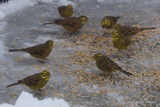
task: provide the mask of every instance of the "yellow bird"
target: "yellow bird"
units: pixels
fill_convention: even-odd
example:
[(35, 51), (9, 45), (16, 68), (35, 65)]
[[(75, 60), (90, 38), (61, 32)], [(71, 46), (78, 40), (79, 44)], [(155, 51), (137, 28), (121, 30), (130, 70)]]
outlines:
[(88, 22), (88, 18), (86, 16), (82, 16), (80, 17), (69, 17), (65, 19), (58, 19), (53, 22), (49, 23), (45, 23), (42, 25), (51, 24), (56, 24), (61, 26), (67, 31), (73, 33), (71, 32), (76, 32), (78, 30), (82, 27), (84, 27), (82, 26)]
[(128, 47), (130, 43), (130, 36), (125, 36), (120, 33), (121, 32), (115, 31), (112, 33), (112, 42), (115, 48), (116, 48), (120, 51), (121, 50), (126, 50)]
[(49, 56), (53, 48), (53, 41), (51, 40), (46, 41), (45, 43), (30, 47), (21, 49), (9, 49), (9, 52), (16, 52), (18, 51), (22, 52), (26, 52), (30, 54), (32, 56), (36, 58), (44, 59), (45, 58)]
[(118, 19), (122, 17), (118, 16), (116, 17), (112, 16), (108, 16), (104, 17), (101, 21), (101, 26), (106, 29), (110, 29), (114, 28), (115, 24), (116, 24)]
[(6, 88), (16, 85), (23, 84), (29, 87), (30, 89), (35, 90), (39, 90), (43, 88), (47, 83), (50, 77), (50, 72), (46, 70), (44, 70), (39, 73), (37, 73), (33, 75), (27, 77), (23, 79), (18, 81), (18, 82), (8, 85)]
[(129, 26), (119, 25), (121, 24), (115, 24), (114, 29), (126, 36), (129, 36), (134, 35), (145, 30), (149, 30), (156, 29), (156, 27), (142, 28), (135, 27)]
[(119, 71), (129, 76), (134, 74), (128, 72), (124, 70), (118, 65), (109, 58), (106, 56), (102, 54), (95, 54), (93, 57), (96, 63), (96, 65), (101, 71), (106, 72), (110, 72)]
[(70, 4), (66, 6), (62, 6), (58, 7), (58, 11), (61, 17), (67, 18), (68, 17), (72, 16), (73, 12), (73, 6)]

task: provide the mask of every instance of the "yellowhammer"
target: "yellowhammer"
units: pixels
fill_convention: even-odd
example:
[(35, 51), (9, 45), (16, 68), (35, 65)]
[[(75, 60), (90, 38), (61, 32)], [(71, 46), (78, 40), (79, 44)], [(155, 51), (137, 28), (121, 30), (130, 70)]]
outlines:
[(112, 16), (108, 16), (104, 17), (101, 21), (101, 26), (106, 29), (110, 29), (114, 28), (114, 26), (117, 22), (117, 20), (121, 17), (119, 16), (116, 17)]
[(22, 49), (10, 49), (9, 52), (18, 52), (16, 51), (26, 52), (30, 54), (32, 56), (36, 58), (44, 59), (45, 57), (46, 59), (47, 55), (48, 57), (51, 52), (53, 48), (53, 41), (51, 40), (46, 41), (45, 43), (30, 47)]
[(119, 32), (118, 31), (114, 31), (112, 34), (112, 42), (115, 48), (117, 48), (119, 50), (126, 50), (130, 43), (130, 36), (125, 36)]
[(51, 73), (46, 70), (41, 71), (43, 72), (37, 73), (35, 74), (27, 77), (23, 79), (18, 81), (18, 82), (8, 85), (7, 88), (15, 85), (23, 84), (34, 90), (39, 90), (43, 88), (47, 83), (49, 79), (50, 75), (50, 74)]
[(96, 62), (97, 67), (102, 71), (104, 72), (108, 72), (119, 71), (129, 76), (134, 74), (128, 72), (124, 70), (118, 65), (109, 58), (106, 56), (102, 54), (95, 54), (93, 57)]
[(45, 23), (42, 25), (51, 24), (56, 24), (62, 26), (66, 31), (71, 32), (75, 32), (81, 28), (82, 27), (84, 27), (82, 26), (88, 22), (88, 18), (86, 16), (82, 16), (80, 17), (69, 17), (65, 19), (58, 19), (53, 22), (49, 23)]
[(119, 32), (126, 36), (129, 36), (134, 35), (142, 31), (147, 30), (156, 29), (156, 27), (142, 28), (134, 27), (130, 26), (126, 26), (118, 24), (115, 24), (114, 29)]
[(65, 18), (70, 17), (73, 13), (73, 6), (70, 4), (66, 6), (62, 6), (58, 7), (58, 11), (60, 15), (60, 16)]

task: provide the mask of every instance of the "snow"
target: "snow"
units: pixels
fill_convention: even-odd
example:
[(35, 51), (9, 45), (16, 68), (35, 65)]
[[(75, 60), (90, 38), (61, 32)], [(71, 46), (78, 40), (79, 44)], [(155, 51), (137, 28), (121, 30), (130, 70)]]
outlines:
[(75, 3), (69, 0), (59, 0), (58, 5), (58, 6), (71, 4), (74, 6), (75, 6)]
[[(7, 53), (6, 52), (6, 49), (4, 45), (4, 39), (5, 35), (4, 34), (0, 34), (0, 57), (1, 61), (5, 59), (4, 58), (3, 54)], [(3, 30), (6, 24), (5, 22), (0, 22), (0, 32)]]
[[(99, 2), (99, 3), (136, 3), (136, 2), (143, 2), (143, 4), (149, 5), (148, 4), (156, 4), (156, 3), (159, 3), (159, 0), (153, 0), (149, 2), (149, 1), (146, 2), (146, 0), (96, 0), (97, 2)], [(144, 2), (145, 2), (145, 3)]]
[(61, 99), (57, 99), (55, 98), (54, 100), (50, 98), (46, 98), (46, 99), (40, 101), (36, 98), (34, 98), (32, 94), (28, 93), (23, 91), (17, 100), (15, 104), (16, 105), (4, 104), (0, 105), (0, 107), (69, 107), (69, 105), (65, 100)]
[(7, 3), (5, 3), (0, 6), (0, 19), (5, 18), (3, 17), (10, 15), (8, 14), (14, 13), (21, 10), (27, 8), (25, 7), (29, 7), (32, 6), (36, 3), (31, 0), (11, 0)]
[[(53, 3), (53, 0), (11, 0), (7, 3), (5, 3), (0, 5), (0, 19), (2, 19), (6, 16), (7, 16), (16, 12), (24, 9), (27, 8), (34, 6), (36, 4), (41, 1), (41, 2), (48, 3)], [(75, 3), (71, 1), (67, 0), (55, 0), (55, 3), (56, 1), (58, 5), (66, 5), (71, 4), (75, 6)]]
[(98, 0), (96, 1), (101, 3), (102, 1), (103, 3), (106, 2), (127, 2), (125, 1), (130, 2), (136, 1), (134, 0)]
[[(69, 60), (78, 52), (91, 53), (88, 45), (84, 45), (76, 38), (83, 39), (86, 37), (89, 41), (91, 36), (83, 36), (83, 30), (89, 25), (87, 24), (79, 31), (80, 36), (76, 35), (74, 38), (63, 35), (62, 36), (63, 30), (56, 26), (40, 26), (43, 23), (58, 17), (57, 10), (57, 6), (60, 5), (69, 5), (67, 4), (77, 5), (78, 12), (82, 15), (87, 15), (90, 19), (95, 18), (95, 24), (99, 23), (99, 19), (107, 15), (120, 15), (125, 16), (118, 22), (126, 24), (139, 24), (143, 23), (149, 26), (159, 25), (159, 5), (152, 5), (156, 3), (160, 3), (159, 0), (148, 1), (142, 3), (143, 0), (139, 1), (137, 0), (11, 0), (7, 3), (0, 4), (0, 68), (1, 66), (0, 75), (1, 76), (0, 83), (0, 103), (4, 103), (0, 107), (28, 107), (31, 103), (33, 107), (49, 106), (53, 105), (59, 107), (68, 107), (68, 103), (63, 100), (64, 98), (71, 103), (71, 105), (77, 104), (80, 107), (80, 105), (84, 105), (84, 107), (92, 107), (93, 105), (102, 106), (102, 107), (106, 104), (115, 106), (117, 105), (124, 106), (128, 103), (133, 105), (142, 103), (147, 100), (141, 98), (146, 96), (144, 93), (155, 96), (155, 101), (151, 102), (149, 106), (159, 101), (158, 92), (152, 90), (157, 86), (158, 74), (160, 60), (158, 48), (150, 50), (149, 47), (157, 43), (159, 39), (159, 32), (156, 34), (149, 32), (150, 36), (145, 35), (139, 41), (134, 41), (132, 45), (135, 50), (131, 49), (130, 53), (134, 52), (134, 54), (131, 58), (121, 57), (114, 58), (115, 61), (122, 65), (124, 69), (135, 74), (135, 78), (129, 78), (120, 73), (120, 75), (110, 80), (115, 80), (115, 84), (111, 84), (110, 81), (102, 76), (94, 76), (99, 73), (99, 72), (93, 61), (82, 65), (75, 65)], [(49, 97), (57, 97), (62, 96), (62, 99), (54, 99), (48, 98), (40, 101), (28, 93), (22, 92), (18, 100), (12, 98), (12, 93), (18, 96), (22, 90), (29, 91), (28, 87), (23, 87), (19, 86), (6, 89), (6, 85), (30, 75), (33, 74), (33, 71), (38, 72), (44, 69), (48, 69), (52, 74), (49, 83), (53, 84), (54, 88), (47, 85), (46, 90)], [(9, 53), (8, 48), (23, 48), (43, 43), (50, 39), (54, 41), (54, 48), (51, 54), (48, 58), (45, 63), (40, 62), (26, 53)], [(105, 52), (109, 52), (112, 48), (108, 42), (109, 46), (103, 45)], [(84, 75), (75, 75), (77, 69), (83, 70)], [(85, 79), (83, 84), (75, 80), (80, 78)], [(103, 84), (99, 85), (96, 81), (102, 80)], [(130, 86), (124, 90), (126, 84)], [(75, 94), (74, 89), (80, 92)], [(146, 73), (144, 77), (139, 74)], [(15, 105), (11, 105), (6, 103), (15, 103)], [(74, 44), (71, 40), (77, 40)], [(89, 76), (88, 73), (92, 73), (93, 75)], [(146, 6), (146, 4), (150, 4), (152, 6)], [(151, 89), (152, 93), (149, 92), (148, 89)], [(135, 40), (139, 39), (137, 35)], [(153, 84), (149, 84), (148, 82), (153, 82)], [(134, 18), (138, 16), (138, 20)], [(83, 67), (87, 67), (85, 71)], [(85, 74), (89, 77), (85, 78)], [(96, 94), (96, 98), (92, 96)], [(23, 102), (25, 106), (21, 106)], [(141, 47), (144, 47), (142, 52)], [(99, 26), (92, 26), (97, 28)], [(89, 14), (91, 12), (94, 14)], [(98, 33), (96, 32), (94, 36)], [(143, 38), (148, 38), (144, 40)], [(157, 21), (153, 20), (157, 19)], [(78, 17), (77, 13), (75, 12)]]
[(3, 41), (4, 40), (0, 40), (0, 58), (4, 58), (2, 56), (5, 52)]
[(104, 2), (104, 0), (97, 0), (97, 2)]

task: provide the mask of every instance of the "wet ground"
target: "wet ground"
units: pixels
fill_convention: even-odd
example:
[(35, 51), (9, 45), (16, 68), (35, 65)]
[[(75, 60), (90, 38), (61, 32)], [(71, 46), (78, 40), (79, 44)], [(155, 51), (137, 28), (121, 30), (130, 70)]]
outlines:
[[(22, 90), (35, 94), (35, 97), (42, 99), (48, 97), (55, 97), (62, 98), (68, 101), (71, 106), (100, 107), (108, 107), (112, 106), (115, 107), (119, 106), (126, 107), (126, 106), (133, 107), (156, 107), (160, 106), (160, 51), (159, 46), (153, 48), (154, 45), (160, 41), (160, 29), (158, 28), (160, 23), (160, 11), (159, 7), (160, 3), (158, 0), (151, 1), (147, 0), (138, 1), (140, 0), (123, 1), (105, 2), (96, 2), (99, 1), (106, 1), (104, 0), (82, 0), (81, 2), (78, 0), (74, 0), (76, 13), (74, 15), (76, 16), (85, 15), (89, 17), (89, 22), (78, 32), (71, 36), (67, 35), (61, 27), (55, 25), (47, 26), (41, 25), (45, 22), (51, 21), (59, 17), (57, 10), (56, 2), (49, 4), (41, 2), (32, 7), (17, 12), (5, 18), (1, 23), (1, 25), (6, 25), (5, 29), (0, 31), (0, 39), (4, 41), (1, 43), (1, 57), (0, 68), (1, 66), (0, 75), (1, 75), (0, 82), (0, 102), (3, 103), (5, 102), (14, 104)], [(103, 31), (100, 25), (100, 19), (107, 15), (121, 16), (119, 23), (127, 25), (156, 26), (157, 29), (150, 31), (145, 31), (134, 36), (132, 42), (127, 51), (120, 52), (115, 48), (113, 47), (112, 40), (110, 35), (102, 36)], [(51, 72), (51, 77), (49, 82), (45, 89), (45, 95), (41, 96), (24, 86), (17, 86), (5, 89), (5, 86), (27, 76), (38, 72), (44, 70), (45, 68)], [(43, 62), (24, 53), (9, 53), (7, 52), (9, 48), (19, 48), (31, 46), (44, 42), (50, 39), (54, 41), (54, 48), (51, 54), (45, 62)], [(112, 74), (104, 74), (99, 70), (97, 68), (94, 61), (92, 61), (92, 56), (96, 53), (104, 53), (107, 55), (125, 70), (134, 74), (133, 76), (128, 77), (120, 72), (116, 72)]]

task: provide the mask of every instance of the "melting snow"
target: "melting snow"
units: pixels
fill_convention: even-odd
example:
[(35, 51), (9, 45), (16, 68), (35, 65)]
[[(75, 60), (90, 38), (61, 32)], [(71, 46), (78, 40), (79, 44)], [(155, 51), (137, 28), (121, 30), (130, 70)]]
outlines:
[(3, 19), (4, 17), (16, 12), (24, 9), (28, 7), (34, 6), (36, 4), (41, 1), (42, 2), (46, 3), (50, 3), (57, 2), (58, 5), (66, 5), (71, 4), (75, 6), (75, 3), (71, 1), (67, 0), (53, 0), (55, 1), (51, 0), (11, 0), (7, 3), (1, 4), (0, 7), (0, 19)]
[(65, 100), (61, 99), (57, 99), (55, 98), (54, 100), (50, 98), (45, 99), (40, 101), (36, 98), (32, 97), (34, 96), (26, 92), (22, 92), (18, 99), (17, 100), (15, 104), (16, 105), (4, 104), (0, 105), (0, 107), (69, 107), (69, 105)]
[(61, 6), (59, 5), (64, 5), (73, 4), (71, 5), (75, 6), (75, 3), (69, 0), (59, 0), (58, 5)]

